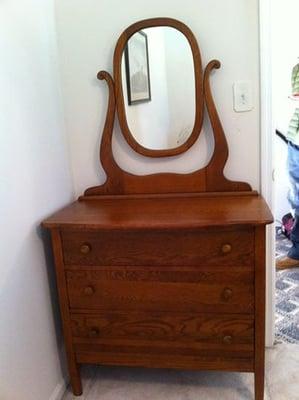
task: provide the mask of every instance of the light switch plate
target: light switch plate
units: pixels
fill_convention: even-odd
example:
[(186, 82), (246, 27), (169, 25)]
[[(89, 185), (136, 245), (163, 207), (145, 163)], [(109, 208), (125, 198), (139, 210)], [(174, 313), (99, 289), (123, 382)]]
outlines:
[(253, 108), (252, 86), (252, 83), (249, 81), (236, 81), (233, 85), (234, 110), (237, 112), (244, 112), (251, 111)]

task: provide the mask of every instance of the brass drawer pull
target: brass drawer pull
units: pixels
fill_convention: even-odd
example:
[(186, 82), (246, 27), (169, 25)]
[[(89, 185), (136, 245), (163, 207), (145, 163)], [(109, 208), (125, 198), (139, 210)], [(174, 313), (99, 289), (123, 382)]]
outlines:
[(223, 300), (227, 301), (231, 299), (233, 295), (233, 290), (229, 288), (225, 288), (222, 293), (222, 296)]
[(228, 336), (224, 336), (223, 339), (223, 343), (226, 344), (231, 344), (233, 339), (233, 337), (229, 335)]
[(91, 328), (89, 332), (89, 336), (92, 337), (97, 337), (99, 334), (99, 329), (97, 328)]
[(80, 251), (82, 254), (86, 254), (90, 253), (91, 249), (91, 245), (87, 243), (84, 243), (82, 246), (81, 244)]
[(84, 294), (88, 296), (93, 295), (95, 291), (93, 287), (92, 286), (88, 286), (84, 288)]
[(221, 249), (223, 254), (229, 254), (232, 250), (232, 245), (230, 244), (224, 244)]

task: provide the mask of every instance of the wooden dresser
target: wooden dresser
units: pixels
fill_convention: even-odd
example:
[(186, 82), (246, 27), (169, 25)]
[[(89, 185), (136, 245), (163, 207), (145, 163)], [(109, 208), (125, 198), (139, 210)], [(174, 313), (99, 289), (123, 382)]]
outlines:
[[(265, 300), (265, 225), (272, 222), (272, 216), (264, 200), (245, 183), (230, 181), (224, 177), (223, 170), (228, 154), (227, 142), (210, 92), (209, 75), (212, 69), (220, 67), (215, 60), (207, 66), (202, 83), (205, 89), (202, 96), (206, 103), (214, 131), (215, 147), (214, 155), (206, 167), (190, 174), (173, 174), (165, 173), (143, 176), (133, 175), (121, 169), (114, 161), (111, 142), (116, 105), (121, 116), (117, 95), (120, 83), (117, 71), (126, 33), (121, 36), (116, 48), (115, 80), (106, 72), (101, 72), (98, 77), (107, 81), (109, 88), (109, 104), (100, 152), (102, 164), (107, 174), (107, 181), (102, 185), (88, 189), (80, 199), (47, 219), (42, 225), (51, 231), (62, 320), (71, 383), (74, 394), (80, 395), (82, 391), (79, 369), (80, 364), (89, 363), (93, 364), (255, 372), (255, 400), (263, 400), (264, 386)], [(128, 28), (131, 35), (141, 27), (165, 25), (175, 27), (187, 35), (186, 27), (177, 21), (163, 18), (142, 21)]]

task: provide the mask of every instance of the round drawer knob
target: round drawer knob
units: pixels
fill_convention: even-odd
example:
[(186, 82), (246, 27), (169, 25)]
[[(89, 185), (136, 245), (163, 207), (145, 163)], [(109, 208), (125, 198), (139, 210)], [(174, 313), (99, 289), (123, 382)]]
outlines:
[(90, 337), (97, 337), (99, 334), (99, 329), (97, 328), (91, 328), (89, 332)]
[(232, 247), (231, 244), (224, 244), (221, 249), (223, 254), (227, 254), (231, 252), (232, 251)]
[(82, 246), (81, 244), (80, 251), (82, 254), (86, 254), (90, 253), (91, 249), (91, 245), (87, 243), (84, 243)]
[(231, 299), (233, 295), (233, 290), (229, 288), (225, 288), (222, 293), (222, 298), (227, 301)]
[(229, 335), (228, 336), (224, 336), (223, 339), (223, 343), (226, 344), (231, 344), (233, 339), (233, 337)]
[(94, 288), (92, 286), (88, 286), (84, 288), (84, 294), (88, 296), (92, 295), (94, 292)]

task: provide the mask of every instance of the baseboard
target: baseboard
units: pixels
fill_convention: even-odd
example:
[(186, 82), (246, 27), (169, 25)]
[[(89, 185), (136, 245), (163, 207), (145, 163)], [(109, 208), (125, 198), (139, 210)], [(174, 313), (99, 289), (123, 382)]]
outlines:
[(56, 386), (49, 399), (50, 400), (61, 400), (66, 390), (68, 384), (67, 380), (63, 378)]

